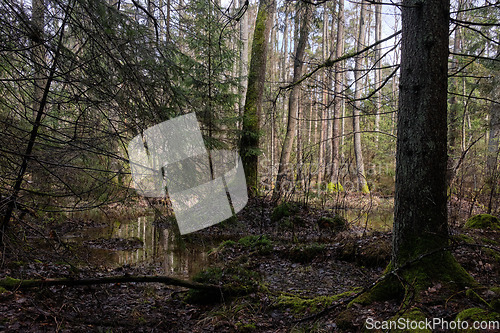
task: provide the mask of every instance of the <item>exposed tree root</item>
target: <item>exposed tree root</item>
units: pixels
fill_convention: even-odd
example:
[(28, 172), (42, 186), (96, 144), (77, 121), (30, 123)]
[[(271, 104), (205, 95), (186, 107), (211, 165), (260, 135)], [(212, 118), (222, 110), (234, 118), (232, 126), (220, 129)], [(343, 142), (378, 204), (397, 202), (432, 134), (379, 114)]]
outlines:
[(63, 278), (49, 279), (34, 279), (22, 280), (9, 277), (0, 280), (0, 287), (9, 290), (25, 289), (30, 288), (54, 286), (61, 285), (72, 286), (93, 285), (115, 283), (129, 283), (133, 282), (152, 283), (163, 283), (169, 285), (184, 287), (192, 289), (211, 291), (220, 291), (227, 288), (211, 284), (205, 284), (196, 282), (192, 282), (171, 277), (165, 276), (137, 276), (125, 275), (123, 276), (116, 276), (96, 278), (80, 279)]

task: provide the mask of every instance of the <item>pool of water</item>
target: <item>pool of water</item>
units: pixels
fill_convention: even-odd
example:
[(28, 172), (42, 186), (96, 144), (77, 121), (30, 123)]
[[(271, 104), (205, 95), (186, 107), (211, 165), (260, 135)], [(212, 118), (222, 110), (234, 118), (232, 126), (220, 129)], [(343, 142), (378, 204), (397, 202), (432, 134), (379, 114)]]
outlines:
[[(103, 227), (87, 228), (74, 233), (63, 236), (64, 241), (81, 243), (91, 240), (108, 240), (112, 239), (131, 240), (141, 240), (143, 247), (126, 250), (111, 247), (99, 248), (91, 247), (85, 255), (87, 263), (109, 268), (116, 268), (124, 265), (151, 264), (161, 268), (163, 274), (174, 277), (188, 279), (209, 265), (208, 251), (219, 244), (184, 243), (168, 226), (154, 224), (155, 216), (151, 214), (132, 219), (123, 219), (119, 221), (109, 221), (103, 215)], [(393, 210), (383, 210), (371, 211), (351, 209), (341, 212), (351, 225), (363, 229), (385, 231), (391, 230), (393, 221)]]
[(162, 273), (169, 276), (187, 279), (208, 266), (208, 252), (212, 246), (208, 244), (188, 244), (178, 239), (173, 231), (167, 228), (158, 226), (154, 222), (154, 215), (146, 215), (138, 218), (120, 221), (109, 222), (103, 227), (82, 229), (75, 233), (63, 236), (64, 241), (80, 243), (98, 239), (104, 240), (115, 239), (129, 240), (133, 239), (142, 241), (143, 247), (127, 250), (113, 249), (112, 247), (100, 248), (91, 247), (84, 255), (88, 263), (111, 268), (119, 267), (124, 265), (151, 264), (162, 267)]

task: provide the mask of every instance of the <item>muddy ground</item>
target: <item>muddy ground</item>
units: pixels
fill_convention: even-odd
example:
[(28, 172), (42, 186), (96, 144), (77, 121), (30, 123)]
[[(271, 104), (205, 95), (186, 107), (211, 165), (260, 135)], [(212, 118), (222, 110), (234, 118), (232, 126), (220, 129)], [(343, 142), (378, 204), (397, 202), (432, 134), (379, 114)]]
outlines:
[[(332, 210), (293, 205), (288, 212), (274, 214), (270, 202), (261, 200), (251, 202), (238, 217), (238, 221), (228, 221), (182, 238), (185, 243), (203, 242), (209, 239), (214, 245), (209, 252), (210, 268), (207, 273), (199, 275), (194, 279), (201, 282), (231, 285), (239, 291), (234, 295), (221, 293), (205, 294), (158, 283), (121, 283), (86, 286), (58, 286), (30, 289), (3, 290), (0, 294), (0, 331), (11, 332), (333, 332), (357, 332), (365, 329), (366, 320), (386, 320), (410, 313), (417, 307), (426, 318), (442, 318), (451, 322), (465, 309), (478, 308), (491, 318), (498, 320), (500, 269), (500, 231), (463, 229), (460, 217), (451, 230), (455, 257), (480, 285), (472, 291), (448, 293), (439, 282), (414, 299), (395, 299), (363, 306), (355, 304), (346, 309), (353, 296), (370, 287), (382, 274), (390, 258), (390, 232), (375, 232), (351, 224), (347, 230), (336, 224)], [(76, 280), (89, 277), (136, 275), (163, 275), (163, 267), (153, 264), (128, 265), (112, 268), (87, 264), (85, 260), (86, 248), (132, 249), (141, 245), (138, 239), (115, 239), (69, 244), (60, 238), (62, 234), (99, 226), (95, 221), (78, 219), (45, 223), (34, 219), (18, 224), (2, 253), (0, 278), (37, 279), (68, 277)]]

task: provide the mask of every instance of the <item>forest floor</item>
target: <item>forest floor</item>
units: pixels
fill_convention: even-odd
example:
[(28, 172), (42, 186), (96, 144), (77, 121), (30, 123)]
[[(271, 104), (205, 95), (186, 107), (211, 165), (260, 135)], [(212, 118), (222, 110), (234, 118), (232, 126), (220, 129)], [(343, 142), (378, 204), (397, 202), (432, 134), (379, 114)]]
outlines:
[[(249, 203), (235, 221), (222, 223), (184, 237), (184, 242), (201, 242), (206, 239), (217, 240), (209, 255), (211, 268), (194, 280), (215, 284), (224, 283), (239, 288), (239, 295), (205, 294), (159, 283), (120, 283), (86, 286), (58, 286), (0, 291), (0, 331), (11, 332), (333, 332), (356, 332), (366, 330), (367, 323), (406, 317), (413, 313), (418, 320), (438, 318), (451, 322), (457, 318), (474, 319), (481, 315), (498, 321), (500, 290), (500, 231), (461, 229), (460, 220), (451, 230), (454, 256), (479, 284), (474, 290), (450, 293), (439, 282), (412, 299), (395, 299), (363, 306), (355, 304), (348, 307), (349, 301), (381, 276), (390, 258), (391, 232), (375, 232), (352, 226), (347, 231), (337, 225), (332, 210), (293, 205), (273, 214), (272, 206), (266, 200), (256, 200)], [(109, 268), (81, 265), (82, 248), (66, 245), (56, 234), (88, 227), (93, 221), (72, 220), (61, 223), (46, 223), (37, 235), (28, 223), (23, 225), (23, 243), (19, 239), (3, 250), (0, 271), (0, 278), (37, 279), (68, 277), (76, 280), (91, 277), (141, 275), (162, 275), (162, 268), (157, 265), (140, 265)], [(138, 246), (133, 241), (114, 241), (107, 246), (118, 248)], [(461, 311), (476, 307), (467, 313)]]

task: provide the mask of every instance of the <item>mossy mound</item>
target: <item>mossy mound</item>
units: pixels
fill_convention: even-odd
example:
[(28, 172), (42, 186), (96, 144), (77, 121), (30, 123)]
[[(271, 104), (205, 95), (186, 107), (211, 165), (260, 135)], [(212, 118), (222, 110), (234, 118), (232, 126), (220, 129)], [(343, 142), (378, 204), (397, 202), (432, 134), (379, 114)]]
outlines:
[(224, 241), (220, 243), (218, 247), (211, 250), (210, 253), (226, 253), (232, 249), (237, 248), (245, 250), (255, 251), (259, 254), (264, 255), (269, 254), (273, 249), (273, 244), (271, 240), (265, 235), (260, 236), (258, 235), (250, 235), (242, 238), (237, 241), (229, 240)]
[(480, 214), (478, 215), (472, 216), (472, 217), (468, 219), (464, 226), (465, 228), (472, 229), (483, 229), (500, 230), (500, 220), (496, 217), (492, 215), (488, 214)]
[(500, 287), (494, 287), (490, 288), (490, 291), (493, 292), (493, 296), (489, 304), (489, 307), (495, 311), (500, 313)]
[(336, 317), (335, 321), (338, 328), (343, 331), (350, 332), (355, 330), (356, 328), (354, 324), (353, 324), (356, 319), (358, 315), (351, 309), (346, 309), (338, 314)]
[[(199, 273), (193, 277), (193, 281), (208, 284), (221, 285), (221, 289), (218, 291), (206, 290), (200, 290), (190, 289), (184, 300), (189, 303), (204, 304), (210, 304), (220, 302), (234, 296), (245, 295), (255, 291), (258, 289), (261, 280), (258, 273), (254, 271), (238, 265), (239, 266), (233, 266), (221, 268), (219, 267), (211, 267)], [(224, 294), (223, 290), (227, 290)]]
[(299, 208), (297, 203), (289, 202), (283, 202), (276, 206), (271, 214), (271, 222), (277, 222), (281, 220), (281, 219), (285, 217), (289, 217), (295, 214), (299, 211)]
[[(447, 290), (452, 293), (462, 290), (467, 287), (475, 287), (477, 284), (474, 280), (463, 268), (448, 251), (443, 251), (423, 258), (413, 264), (398, 271), (398, 277), (392, 274), (387, 276), (387, 278), (376, 284), (372, 289), (361, 295), (350, 303), (350, 305), (355, 303), (364, 304), (370, 304), (376, 301), (384, 301), (392, 299), (402, 299), (419, 298), (419, 293), (439, 282), (444, 286), (443, 292)], [(387, 267), (384, 274), (388, 274), (392, 269), (391, 262)]]
[(320, 229), (325, 229), (332, 230), (337, 232), (347, 230), (348, 228), (348, 221), (343, 217), (339, 215), (335, 215), (332, 219), (332, 217), (327, 217), (323, 216), (318, 219), (317, 223)]
[(296, 227), (303, 227), (306, 225), (306, 221), (300, 216), (294, 215), (296, 216), (291, 216), (283, 218), (279, 221), (279, 225), (281, 228), (293, 230)]
[(294, 295), (284, 294), (278, 296), (276, 300), (275, 307), (280, 308), (284, 308), (289, 309), (292, 313), (297, 314), (303, 315), (306, 313), (317, 313), (329, 306), (334, 302), (343, 298), (349, 297), (359, 291), (359, 289), (353, 289), (336, 295), (328, 296), (319, 296), (312, 298), (307, 298)]
[[(470, 324), (468, 325), (462, 324), (458, 326), (461, 328), (456, 331), (458, 332), (480, 332), (485, 330), (473, 329), (473, 322), (479, 322), (482, 324), (488, 324), (488, 322), (498, 322), (500, 319), (500, 314), (496, 312), (490, 312), (486, 310), (480, 308), (474, 307), (476, 308), (470, 308), (462, 311), (455, 317), (455, 322), (459, 323), (462, 322), (466, 322)], [(498, 327), (495, 328), (498, 329)]]
[(272, 251), (273, 247), (272, 242), (266, 235), (258, 236), (254, 235), (250, 235), (242, 238), (237, 243), (243, 246), (252, 250), (256, 250), (259, 254), (268, 254)]
[(385, 266), (389, 263), (391, 255), (391, 245), (390, 240), (382, 238), (371, 240), (367, 242), (357, 240), (354, 238), (348, 238), (341, 246), (338, 251), (337, 255), (340, 259), (352, 262), (356, 262), (358, 265), (372, 267), (376, 267)]

